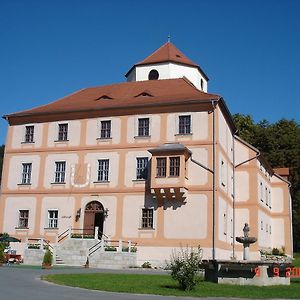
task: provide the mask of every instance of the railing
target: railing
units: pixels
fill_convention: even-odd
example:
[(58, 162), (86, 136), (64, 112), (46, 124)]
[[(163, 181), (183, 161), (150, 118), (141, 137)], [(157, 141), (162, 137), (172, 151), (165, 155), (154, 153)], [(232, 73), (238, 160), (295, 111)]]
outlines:
[(98, 251), (103, 252), (127, 252), (129, 253), (138, 251), (136, 249), (137, 243), (132, 243), (131, 241), (115, 240), (106, 240), (102, 239), (96, 244), (90, 248), (89, 247), (89, 251), (88, 256), (90, 256), (96, 252)]
[(60, 234), (59, 234), (57, 238), (57, 242), (60, 243), (68, 237), (68, 238), (81, 239), (100, 239), (103, 237), (108, 238), (108, 236), (103, 233), (104, 232), (99, 231), (98, 227), (95, 227), (95, 229), (76, 228), (72, 228), (70, 227)]

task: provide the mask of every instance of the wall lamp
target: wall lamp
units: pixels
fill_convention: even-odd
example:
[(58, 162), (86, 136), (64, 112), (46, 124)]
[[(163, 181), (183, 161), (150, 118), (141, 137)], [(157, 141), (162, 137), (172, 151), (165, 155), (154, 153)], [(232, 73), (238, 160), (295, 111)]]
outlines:
[(79, 219), (81, 215), (81, 208), (79, 208), (76, 213), (75, 219), (76, 223)]

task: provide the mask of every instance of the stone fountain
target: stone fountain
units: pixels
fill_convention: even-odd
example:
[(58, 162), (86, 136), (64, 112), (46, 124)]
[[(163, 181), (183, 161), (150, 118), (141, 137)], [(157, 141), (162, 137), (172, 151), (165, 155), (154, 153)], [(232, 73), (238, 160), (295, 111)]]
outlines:
[(240, 237), (236, 237), (236, 241), (243, 244), (243, 260), (249, 260), (249, 248), (250, 244), (254, 243), (258, 240), (257, 239), (256, 237), (249, 237), (250, 228), (249, 227), (248, 223), (245, 223), (245, 225), (243, 229), (244, 235), (245, 236)]

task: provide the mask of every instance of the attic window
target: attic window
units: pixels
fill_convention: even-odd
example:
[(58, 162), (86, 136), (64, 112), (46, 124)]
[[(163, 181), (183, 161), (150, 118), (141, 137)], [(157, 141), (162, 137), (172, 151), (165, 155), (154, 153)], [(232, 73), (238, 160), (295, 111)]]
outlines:
[(153, 97), (153, 95), (152, 95), (146, 91), (143, 92), (135, 96), (136, 97)]
[(157, 80), (159, 78), (159, 74), (157, 70), (154, 69), (150, 71), (148, 77), (149, 80)]
[(107, 95), (103, 95), (98, 98), (94, 100), (107, 100), (114, 99)]
[(176, 57), (180, 58), (181, 56), (178, 54), (176, 54)]

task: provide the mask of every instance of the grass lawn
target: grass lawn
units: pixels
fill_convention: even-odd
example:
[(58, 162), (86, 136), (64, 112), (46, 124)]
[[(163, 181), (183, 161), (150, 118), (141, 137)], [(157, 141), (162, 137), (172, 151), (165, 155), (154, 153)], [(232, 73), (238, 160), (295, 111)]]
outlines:
[(217, 284), (201, 281), (198, 285), (195, 290), (187, 292), (180, 290), (176, 282), (172, 280), (170, 276), (164, 275), (151, 275), (129, 274), (103, 274), (62, 274), (42, 276), (43, 279), (54, 283), (71, 286), (89, 289), (116, 292), (123, 292), (145, 294), (170, 295), (181, 296), (208, 297), (231, 297), (252, 298), (256, 299), (261, 298), (280, 298), (299, 299), (300, 293), (300, 281), (297, 279), (293, 279), (290, 286), (256, 287), (258, 286), (243, 286), (243, 288), (239, 288), (236, 286), (221, 284)]

